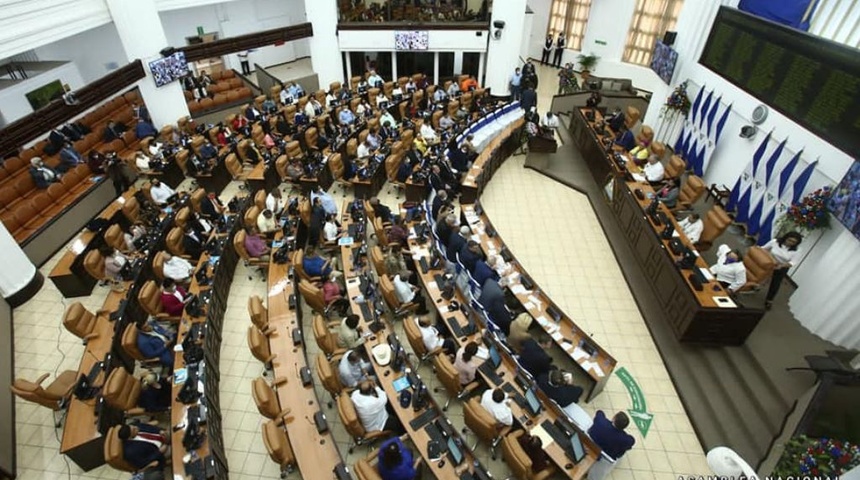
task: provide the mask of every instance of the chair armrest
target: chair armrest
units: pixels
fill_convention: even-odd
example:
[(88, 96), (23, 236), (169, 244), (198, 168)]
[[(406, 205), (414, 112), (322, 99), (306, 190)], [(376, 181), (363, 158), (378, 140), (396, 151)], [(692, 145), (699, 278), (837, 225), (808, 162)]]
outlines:
[(262, 331), (263, 334), (267, 337), (273, 336), (271, 335), (276, 332), (276, 328), (271, 325), (272, 324), (267, 324)]
[(173, 322), (177, 322), (181, 320), (181, 315), (179, 316), (172, 316), (166, 313), (160, 313), (156, 315), (156, 318), (161, 319), (168, 320)]
[(124, 413), (128, 416), (139, 416), (144, 415), (146, 414), (146, 410), (144, 408), (140, 407), (135, 407), (133, 408), (128, 410)]
[(463, 389), (459, 395), (458, 394), (458, 398), (463, 398), (469, 395), (475, 391), (475, 390), (481, 386), (480, 382), (476, 380), (463, 387)]
[(535, 474), (534, 475), (533, 480), (544, 480), (548, 478), (555, 473), (555, 468), (551, 465), (545, 469)]
[(328, 328), (332, 328), (340, 326), (341, 321), (328, 321), (327, 324)]
[(49, 377), (50, 373), (46, 373), (42, 375), (33, 383), (40, 385)]
[(289, 378), (281, 376), (283, 377), (278, 377), (274, 379), (273, 384), (273, 386), (277, 387), (282, 385), (287, 384)]
[(100, 310), (96, 310), (95, 315), (98, 316), (105, 314), (108, 314), (112, 313), (112, 310), (106, 309), (98, 309)]
[(85, 344), (90, 340), (91, 340), (98, 337), (98, 333), (90, 333), (86, 335), (82, 338), (82, 339)]
[(271, 354), (266, 360), (264, 363), (268, 363), (273, 362), (273, 360), (277, 358), (277, 354)]

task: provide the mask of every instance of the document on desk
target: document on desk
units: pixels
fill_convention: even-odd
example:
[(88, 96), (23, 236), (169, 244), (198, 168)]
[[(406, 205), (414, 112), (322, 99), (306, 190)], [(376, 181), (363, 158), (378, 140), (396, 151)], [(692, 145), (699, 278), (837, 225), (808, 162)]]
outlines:
[(542, 445), (544, 449), (551, 444), (554, 443), (554, 439), (549, 435), (541, 425), (538, 425), (531, 429), (530, 433), (532, 436), (536, 436), (540, 438), (542, 442)]
[(736, 303), (728, 296), (712, 296), (713, 299), (719, 308), (737, 308)]
[(478, 346), (478, 350), (475, 354), (475, 357), (485, 360), (489, 359), (489, 351), (486, 347), (482, 346)]
[(352, 237), (346, 236), (348, 237), (343, 237), (338, 240), (338, 245), (341, 246), (348, 246), (353, 245), (354, 241)]
[(528, 301), (527, 301), (523, 303), (523, 306), (529, 311), (535, 310), (536, 308), (536, 307), (532, 302)]
[(523, 285), (522, 284), (518, 284), (510, 287), (511, 292), (516, 295), (525, 294), (527, 291)]
[(529, 295), (528, 298), (529, 302), (533, 303), (536, 307), (539, 310), (542, 306), (542, 302), (537, 298), (533, 295)]
[(593, 370), (595, 374), (599, 377), (603, 377), (605, 374), (597, 361), (593, 361), (589, 360), (590, 361), (583, 362), (581, 365), (585, 371)]
[(429, 281), (427, 285), (427, 289), (429, 290), (438, 288), (437, 287), (437, 285), (435, 281)]
[(582, 349), (581, 347), (577, 346), (576, 346), (571, 354), (572, 358), (576, 361), (579, 362), (589, 357), (589, 354)]
[(631, 176), (638, 182), (644, 182), (647, 180), (646, 179), (645, 175), (637, 173), (631, 173)]
[(556, 326), (552, 326), (555, 327), (556, 331), (551, 334), (551, 337), (557, 342), (562, 342), (563, 338), (562, 334), (558, 331), (558, 327)]
[(699, 269), (702, 274), (708, 281), (712, 281), (714, 280), (714, 276), (713, 275), (708, 268), (701, 268)]
[(174, 371), (174, 384), (177, 385), (184, 384), (187, 379), (187, 368), (181, 368)]

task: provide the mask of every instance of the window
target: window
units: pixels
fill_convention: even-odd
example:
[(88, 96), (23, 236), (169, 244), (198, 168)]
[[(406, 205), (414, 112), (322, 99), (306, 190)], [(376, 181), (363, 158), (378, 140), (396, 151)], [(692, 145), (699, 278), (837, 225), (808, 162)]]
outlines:
[(582, 43), (589, 15), (591, 4), (591, 0), (553, 0), (547, 30), (547, 34), (552, 35), (554, 38), (560, 32), (564, 32), (567, 40), (566, 47), (578, 51), (582, 50)]
[(674, 30), (679, 14), (683, 5), (683, 0), (636, 0), (636, 6), (630, 28), (622, 60), (626, 62), (646, 66), (650, 64), (655, 44), (658, 39), (662, 39), (663, 34), (667, 31)]

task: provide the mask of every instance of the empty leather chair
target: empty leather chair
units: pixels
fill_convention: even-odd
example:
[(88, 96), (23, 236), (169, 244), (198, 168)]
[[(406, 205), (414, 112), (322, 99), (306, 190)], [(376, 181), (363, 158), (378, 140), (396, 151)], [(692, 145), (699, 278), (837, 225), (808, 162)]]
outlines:
[(660, 161), (663, 161), (667, 151), (665, 144), (656, 141), (651, 144), (650, 149), (652, 154), (657, 156)]
[(145, 409), (137, 405), (142, 387), (139, 380), (123, 368), (113, 368), (106, 380), (101, 392), (106, 403), (110, 406), (124, 412), (129, 416), (143, 415), (147, 413)]
[(353, 472), (359, 480), (383, 480), (376, 466), (375, 465), (378, 460), (378, 456), (379, 452), (377, 450), (373, 450), (365, 457), (358, 460), (353, 466)]
[(198, 188), (190, 195), (190, 203), (192, 210), (196, 213), (201, 213), (201, 205), (202, 201), (206, 198), (207, 192), (202, 188)]
[(743, 262), (746, 269), (746, 284), (741, 287), (738, 291), (746, 291), (758, 288), (771, 277), (775, 268), (776, 264), (775, 260), (771, 254), (762, 248), (757, 246), (749, 248), (743, 258)]
[(384, 275), (379, 277), (379, 284), (382, 295), (387, 305), (393, 313), (395, 317), (401, 316), (418, 308), (418, 304), (414, 302), (404, 303), (400, 302), (395, 293), (392, 281), (386, 276)]
[[(280, 409), (277, 393), (271, 385), (262, 377), (257, 377), (252, 382), (252, 396), (260, 414), (270, 419), (281, 419), (286, 415), (290, 413), (291, 408)], [(278, 386), (287, 383), (287, 378), (282, 378), (281, 382), (275, 384)]]
[[(338, 373), (338, 366), (341, 356), (336, 356), (329, 360), (323, 353), (318, 353), (315, 364), (317, 376), (324, 389), (331, 395), (332, 400), (341, 394), (344, 389)], [(333, 407), (331, 399), (328, 403), (329, 408)]]
[(392, 433), (388, 431), (378, 431), (368, 432), (361, 422), (358, 416), (353, 403), (349, 395), (339, 395), (336, 399), (339, 416), (344, 427), (353, 440), (347, 449), (351, 455), (355, 447), (380, 438), (389, 436)]
[(231, 153), (225, 159), (225, 165), (233, 180), (235, 181), (244, 180), (242, 163), (239, 160), (235, 154)]
[(252, 354), (256, 359), (264, 364), (267, 370), (270, 370), (271, 362), (278, 356), (271, 353), (270, 346), (268, 339), (259, 329), (252, 325), (248, 327), (247, 338), (248, 346)]
[(317, 314), (313, 316), (312, 324), (315, 340), (321, 351), (325, 354), (328, 359), (337, 354), (345, 354), (346, 348), (338, 348), (337, 336), (329, 329), (339, 325), (340, 321), (327, 322), (323, 316)]
[(708, 211), (703, 220), (703, 230), (699, 242), (696, 243), (696, 247), (701, 251), (706, 251), (710, 249), (715, 239), (721, 235), (725, 231), (732, 221), (728, 214), (724, 211), (722, 207), (715, 205)]
[(180, 321), (180, 316), (171, 316), (163, 311), (161, 299), (162, 290), (153, 280), (149, 280), (141, 287), (138, 293), (138, 302), (143, 310), (149, 315), (161, 319), (176, 322)]
[(706, 186), (703, 180), (698, 176), (689, 174), (680, 189), (678, 201), (678, 204), (674, 210), (687, 210), (691, 209), (693, 204), (699, 200), (706, 191)]
[[(494, 461), (496, 457), (495, 451), (502, 438), (511, 431), (511, 427), (507, 426), (502, 429), (498, 429), (498, 423), (493, 415), (480, 404), (480, 400), (475, 396), (464, 403), (463, 414), (466, 427), (476, 435), (480, 441), (487, 442), (490, 446), (491, 456)], [(477, 442), (472, 449), (473, 450), (477, 449)]]
[[(474, 391), (480, 385), (476, 376), (476, 380), (464, 386), (460, 382), (459, 374), (451, 361), (447, 355), (437, 355), (433, 357), (433, 363), (435, 367), (437, 375), (444, 388), (448, 393), (448, 398), (442, 410), (446, 412), (452, 398), (460, 400), (466, 397)], [(438, 388), (433, 391), (439, 391)]]
[(257, 209), (257, 213), (265, 209), (266, 209), (266, 204), (267, 192), (263, 189), (259, 189), (254, 196), (254, 205)]
[(78, 376), (76, 371), (66, 370), (59, 374), (45, 389), (42, 385), (51, 374), (46, 373), (33, 382), (23, 379), (15, 379), (10, 388), (13, 394), (23, 399), (49, 408), (55, 412), (55, 426), (59, 427), (62, 422), (62, 417), (57, 418), (56, 413), (64, 410), (76, 384)]
[(384, 261), (384, 256), (381, 248), (377, 245), (370, 248), (370, 257), (377, 274), (381, 276), (390, 274), (388, 273)]
[(304, 153), (299, 142), (294, 140), (287, 143), (286, 148), (286, 152), (287, 156), (291, 159), (296, 158), (300, 158), (304, 157)]
[(97, 337), (99, 335), (94, 330), (98, 323), (98, 315), (101, 311), (96, 312), (95, 314), (89, 311), (79, 302), (73, 302), (66, 310), (64, 314), (63, 323), (64, 327), (71, 333), (83, 340), (85, 345), (90, 340)]
[(387, 234), (387, 229), (381, 218), (373, 218), (373, 224), (375, 233), (377, 240), (377, 244), (386, 249), (389, 245)]
[(174, 218), (174, 222), (176, 226), (180, 228), (185, 229), (188, 223), (191, 218), (192, 211), (189, 206), (184, 206), (176, 212)]
[(164, 276), (164, 272), (163, 270), (166, 259), (167, 253), (162, 251), (158, 251), (155, 255), (152, 262), (152, 269), (155, 276), (159, 281), (163, 281), (165, 277)]
[(122, 209), (123, 214), (130, 223), (135, 223), (140, 221), (140, 207), (139, 203), (136, 198), (132, 196), (126, 199), (125, 203), (123, 204)]
[[(679, 178), (686, 169), (686, 162), (679, 156), (673, 154), (665, 168), (665, 178)], [(646, 127), (643, 127), (643, 131), (644, 131)]]
[[(119, 431), (122, 425), (115, 425), (109, 429), (105, 437), (103, 451), (106, 463), (116, 470), (128, 472), (137, 472), (138, 470), (124, 459), (123, 440), (119, 438)], [(141, 470), (157, 467), (159, 461), (155, 460)]]
[(256, 228), (257, 224), (257, 220), (262, 210), (255, 205), (251, 205), (245, 212), (243, 219), (243, 223), (245, 227)]
[(265, 446), (272, 460), (280, 466), (282, 471), (281, 478), (286, 478), (287, 475), (293, 471), (295, 464), (295, 458), (287, 433), (283, 427), (283, 419), (271, 420), (263, 424), (262, 430), (263, 440)]
[(345, 177), (346, 170), (340, 153), (335, 153), (330, 158), (328, 164), (333, 180), (341, 187), (345, 196), (346, 189), (351, 188), (353, 185), (351, 179)]
[(640, 110), (632, 106), (627, 106), (625, 113), (625, 124), (628, 129), (632, 129), (637, 123), (641, 119), (641, 114)]
[(532, 462), (530, 458), (519, 444), (518, 439), (526, 432), (523, 430), (516, 430), (503, 437), (502, 444), (504, 462), (510, 467), (514, 478), (525, 480), (543, 480), (550, 477), (554, 472), (554, 467), (550, 463), (546, 469), (536, 473), (532, 471)]
[(268, 336), (272, 329), (268, 321), (268, 313), (266, 308), (263, 304), (261, 297), (254, 295), (249, 297), (248, 302), (248, 310), (249, 316), (253, 324), (265, 334)]
[(406, 318), (403, 322), (403, 326), (406, 333), (407, 339), (415, 354), (419, 359), (419, 365), (425, 361), (442, 352), (442, 348), (438, 347), (432, 351), (428, 351), (424, 343), (423, 337), (417, 322), (412, 318)]
[(145, 357), (140, 351), (137, 344), (139, 330), (134, 322), (130, 322), (123, 332), (121, 339), (121, 345), (124, 351), (133, 359), (145, 365), (150, 364), (148, 365), (156, 366), (160, 365), (160, 357)]
[(314, 151), (318, 151), (319, 149), (317, 145), (319, 136), (318, 131), (316, 127), (311, 127), (305, 130), (305, 144), (307, 149)]
[(183, 242), (183, 238), (185, 233), (183, 229), (179, 227), (173, 227), (168, 233), (165, 239), (165, 245), (168, 251), (172, 255), (179, 256), (183, 258), (190, 259), (189, 255), (185, 254)]
[(104, 259), (98, 250), (91, 250), (84, 256), (84, 268), (87, 273), (97, 280), (102, 281), (106, 280)]
[(104, 235), (105, 244), (119, 251), (129, 251), (126, 247), (124, 233), (121, 227), (117, 224), (113, 224), (105, 230)]

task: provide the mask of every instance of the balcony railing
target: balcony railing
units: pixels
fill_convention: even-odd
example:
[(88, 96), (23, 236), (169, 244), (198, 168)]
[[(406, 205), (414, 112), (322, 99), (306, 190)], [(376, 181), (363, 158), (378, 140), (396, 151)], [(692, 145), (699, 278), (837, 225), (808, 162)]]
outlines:
[(442, 25), (467, 25), (473, 27), (486, 25), (489, 21), (490, 13), (487, 0), (480, 2), (477, 9), (468, 7), (475, 1), (458, 0), (379, 0), (374, 2), (349, 0), (338, 0), (339, 28), (361, 27), (386, 28), (401, 28), (406, 25), (427, 28), (438, 28)]

